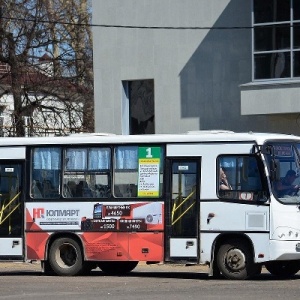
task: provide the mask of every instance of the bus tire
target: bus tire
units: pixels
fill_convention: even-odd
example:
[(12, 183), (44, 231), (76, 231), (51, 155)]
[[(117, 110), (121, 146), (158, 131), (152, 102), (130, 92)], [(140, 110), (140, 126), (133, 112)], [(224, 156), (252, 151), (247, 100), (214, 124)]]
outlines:
[(217, 265), (221, 273), (228, 279), (243, 280), (248, 278), (252, 276), (256, 273), (257, 269), (255, 263), (254, 265), (252, 253), (247, 245), (243, 242), (239, 240), (231, 240), (226, 243), (220, 246), (217, 255)]
[(83, 261), (82, 252), (78, 242), (71, 238), (65, 237), (63, 238), (59, 238), (54, 241), (50, 248), (49, 257), (49, 261), (50, 265), (53, 270), (57, 275), (66, 276), (73, 276), (78, 274), (82, 271), (83, 265)]
[(294, 276), (300, 269), (300, 262), (298, 261), (271, 261), (273, 262), (269, 262), (265, 263), (265, 266), (269, 273), (270, 273), (275, 276), (284, 277), (286, 278)]
[(122, 275), (130, 272), (137, 266), (138, 262), (139, 261), (103, 261), (98, 263), (99, 268), (105, 273), (109, 275)]

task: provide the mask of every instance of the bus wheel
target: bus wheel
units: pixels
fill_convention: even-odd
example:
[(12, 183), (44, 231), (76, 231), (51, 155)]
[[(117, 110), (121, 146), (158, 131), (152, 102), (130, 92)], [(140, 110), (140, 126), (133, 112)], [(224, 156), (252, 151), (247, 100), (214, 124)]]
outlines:
[(74, 239), (70, 238), (59, 238), (54, 241), (50, 248), (49, 257), (49, 263), (53, 270), (57, 275), (68, 276), (73, 276), (78, 274), (82, 271), (83, 265), (82, 251), (78, 243)]
[(268, 271), (273, 275), (283, 277), (291, 277), (293, 276), (299, 271), (300, 267), (300, 262), (298, 261), (275, 261), (271, 262), (265, 263), (265, 266)]
[(130, 272), (137, 266), (138, 262), (136, 261), (125, 261), (127, 262), (119, 261), (106, 261), (104, 262), (99, 262), (98, 265), (101, 270), (105, 273), (109, 275), (120, 275), (125, 274)]
[(217, 258), (217, 265), (219, 269), (224, 276), (229, 279), (243, 280), (248, 278), (256, 273), (255, 265), (253, 261), (252, 254), (246, 244), (241, 241), (235, 240), (231, 240), (225, 244), (221, 245), (218, 251)]

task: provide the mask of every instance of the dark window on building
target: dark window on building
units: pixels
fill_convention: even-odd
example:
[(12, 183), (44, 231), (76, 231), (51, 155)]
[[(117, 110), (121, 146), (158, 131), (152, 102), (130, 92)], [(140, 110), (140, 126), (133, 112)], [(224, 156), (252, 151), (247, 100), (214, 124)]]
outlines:
[(295, 21), (299, 21), (300, 19), (300, 1), (298, 0), (294, 0), (293, 3), (293, 20)]
[(254, 0), (254, 19), (255, 23), (267, 23), (276, 22), (289, 21), (290, 19), (290, 0)]
[(129, 108), (129, 112), (130, 119), (129, 121), (130, 131), (129, 133), (134, 135), (137, 134), (155, 134), (155, 126), (154, 103), (154, 80), (150, 79), (151, 80), (141, 80), (129, 81), (128, 84)]
[(278, 53), (262, 53), (255, 55), (255, 59), (254, 63), (255, 65), (256, 79), (277, 78), (279, 77), (284, 78), (290, 78), (290, 53), (288, 52), (286, 53), (280, 52)]
[(299, 66), (300, 38), (299, 36), (300, 30), (300, 1), (296, 0), (253, 0), (253, 13), (254, 17), (253, 32), (254, 37), (253, 54), (253, 60), (254, 80), (266, 79), (289, 78), (299, 77), (300, 73)]

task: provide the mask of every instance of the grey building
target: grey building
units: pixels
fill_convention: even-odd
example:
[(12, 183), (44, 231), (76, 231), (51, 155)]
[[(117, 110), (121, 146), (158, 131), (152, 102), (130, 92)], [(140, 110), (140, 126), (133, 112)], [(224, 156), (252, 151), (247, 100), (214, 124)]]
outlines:
[(300, 0), (105, 0), (93, 0), (94, 63), (95, 87), (95, 131), (129, 134), (146, 133), (176, 133), (194, 130), (223, 129), (237, 131), (261, 131), (300, 134)]

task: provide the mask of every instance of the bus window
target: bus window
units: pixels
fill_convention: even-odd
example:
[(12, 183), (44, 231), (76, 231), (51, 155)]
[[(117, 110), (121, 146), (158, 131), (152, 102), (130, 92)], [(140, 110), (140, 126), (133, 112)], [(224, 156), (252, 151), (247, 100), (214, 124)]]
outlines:
[(59, 198), (60, 194), (59, 189), (60, 189), (61, 167), (61, 149), (57, 147), (39, 147), (33, 149), (32, 154), (31, 179), (31, 196), (36, 199), (39, 198)]
[(138, 146), (119, 146), (121, 147), (116, 147), (115, 152), (114, 177), (114, 189), (113, 193), (115, 197), (125, 198), (128, 197), (137, 197), (138, 170)]
[(258, 166), (257, 156), (219, 156), (217, 165), (219, 169), (218, 172), (218, 196), (221, 198), (228, 198), (238, 200), (253, 200), (257, 199), (263, 190), (262, 179)]
[(113, 195), (118, 198), (134, 198), (139, 197), (158, 198), (162, 195), (163, 177), (163, 170), (164, 152), (161, 146), (146, 145), (148, 146), (121, 146), (115, 148), (114, 163), (114, 188)]
[(110, 197), (110, 162), (111, 158), (110, 149), (108, 148), (92, 147), (94, 148), (68, 148), (65, 152), (65, 160), (63, 180), (63, 196), (67, 198), (103, 198)]
[(273, 152), (267, 153), (267, 158), (272, 176), (272, 186), (273, 194), (282, 202), (288, 204), (295, 203), (299, 203), (299, 197), (298, 188), (300, 183), (299, 172), (300, 169), (299, 164), (299, 145), (285, 142), (287, 143), (279, 143), (269, 144)]

